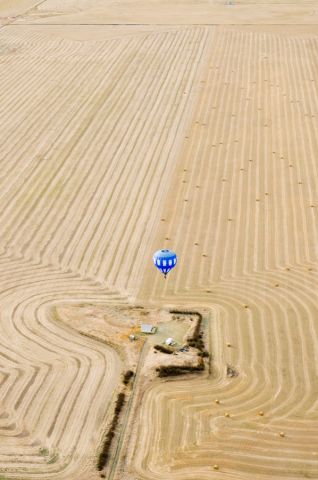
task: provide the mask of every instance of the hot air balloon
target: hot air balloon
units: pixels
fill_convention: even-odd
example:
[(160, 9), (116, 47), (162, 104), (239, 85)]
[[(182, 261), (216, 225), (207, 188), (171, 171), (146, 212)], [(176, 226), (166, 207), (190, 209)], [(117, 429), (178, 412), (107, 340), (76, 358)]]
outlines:
[(177, 262), (177, 257), (176, 253), (170, 250), (166, 249), (162, 249), (154, 253), (153, 258), (154, 265), (163, 273), (165, 278), (166, 278), (167, 273), (171, 272), (169, 271), (174, 268)]

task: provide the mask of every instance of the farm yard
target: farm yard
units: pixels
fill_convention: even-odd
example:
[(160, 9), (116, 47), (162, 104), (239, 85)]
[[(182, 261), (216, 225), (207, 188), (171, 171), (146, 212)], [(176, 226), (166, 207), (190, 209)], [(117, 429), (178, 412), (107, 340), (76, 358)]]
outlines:
[[(256, 480), (318, 478), (317, 348), (318, 344), (318, 228), (318, 1), (293, 1), (149, 0), (95, 1), (79, 0), (4, 0), (0, 2), (0, 196), (0, 332), (0, 478), (23, 480), (156, 480)], [(179, 262), (165, 280), (152, 263), (152, 253), (161, 248), (175, 250)], [(156, 326), (151, 334), (142, 333), (141, 324)]]

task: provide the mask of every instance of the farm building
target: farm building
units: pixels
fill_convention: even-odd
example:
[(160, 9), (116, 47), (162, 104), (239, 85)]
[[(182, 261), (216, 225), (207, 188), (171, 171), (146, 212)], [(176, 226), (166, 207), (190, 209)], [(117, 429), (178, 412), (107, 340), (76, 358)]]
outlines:
[(154, 326), (150, 324), (141, 324), (141, 333), (152, 334), (153, 334), (157, 331), (157, 327)]

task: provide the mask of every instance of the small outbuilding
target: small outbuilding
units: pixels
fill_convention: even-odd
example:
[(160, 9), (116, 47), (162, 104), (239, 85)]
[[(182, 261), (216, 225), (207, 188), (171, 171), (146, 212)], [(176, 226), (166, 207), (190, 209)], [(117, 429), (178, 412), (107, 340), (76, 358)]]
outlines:
[(175, 343), (173, 339), (174, 338), (168, 338), (165, 340), (165, 344), (168, 345), (174, 345)]
[(153, 334), (156, 333), (157, 329), (158, 328), (153, 325), (149, 324), (141, 324), (141, 333), (149, 334)]

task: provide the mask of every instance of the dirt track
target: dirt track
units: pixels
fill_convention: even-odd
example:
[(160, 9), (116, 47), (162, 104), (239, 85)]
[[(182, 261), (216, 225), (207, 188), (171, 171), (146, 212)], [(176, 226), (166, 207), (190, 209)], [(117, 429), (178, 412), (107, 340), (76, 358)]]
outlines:
[[(183, 381), (156, 383), (142, 394), (142, 408), (137, 411), (123, 473), (116, 477), (134, 479), (297, 479), (318, 477), (317, 353), (317, 268), (318, 40), (317, 21), (318, 1), (303, 4), (238, 2), (230, 6), (220, 2), (64, 2), (20, 0), (0, 4), (1, 205), (0, 356), (0, 472), (9, 478), (94, 480), (95, 456), (123, 364), (113, 348), (80, 335), (55, 319), (53, 306), (77, 302), (120, 304), (136, 301), (140, 304), (192, 306), (209, 309), (214, 375)], [(161, 247), (174, 248), (180, 257), (178, 265), (165, 282), (151, 264), (151, 253)], [(226, 377), (226, 364), (234, 365), (240, 374), (236, 378)]]

